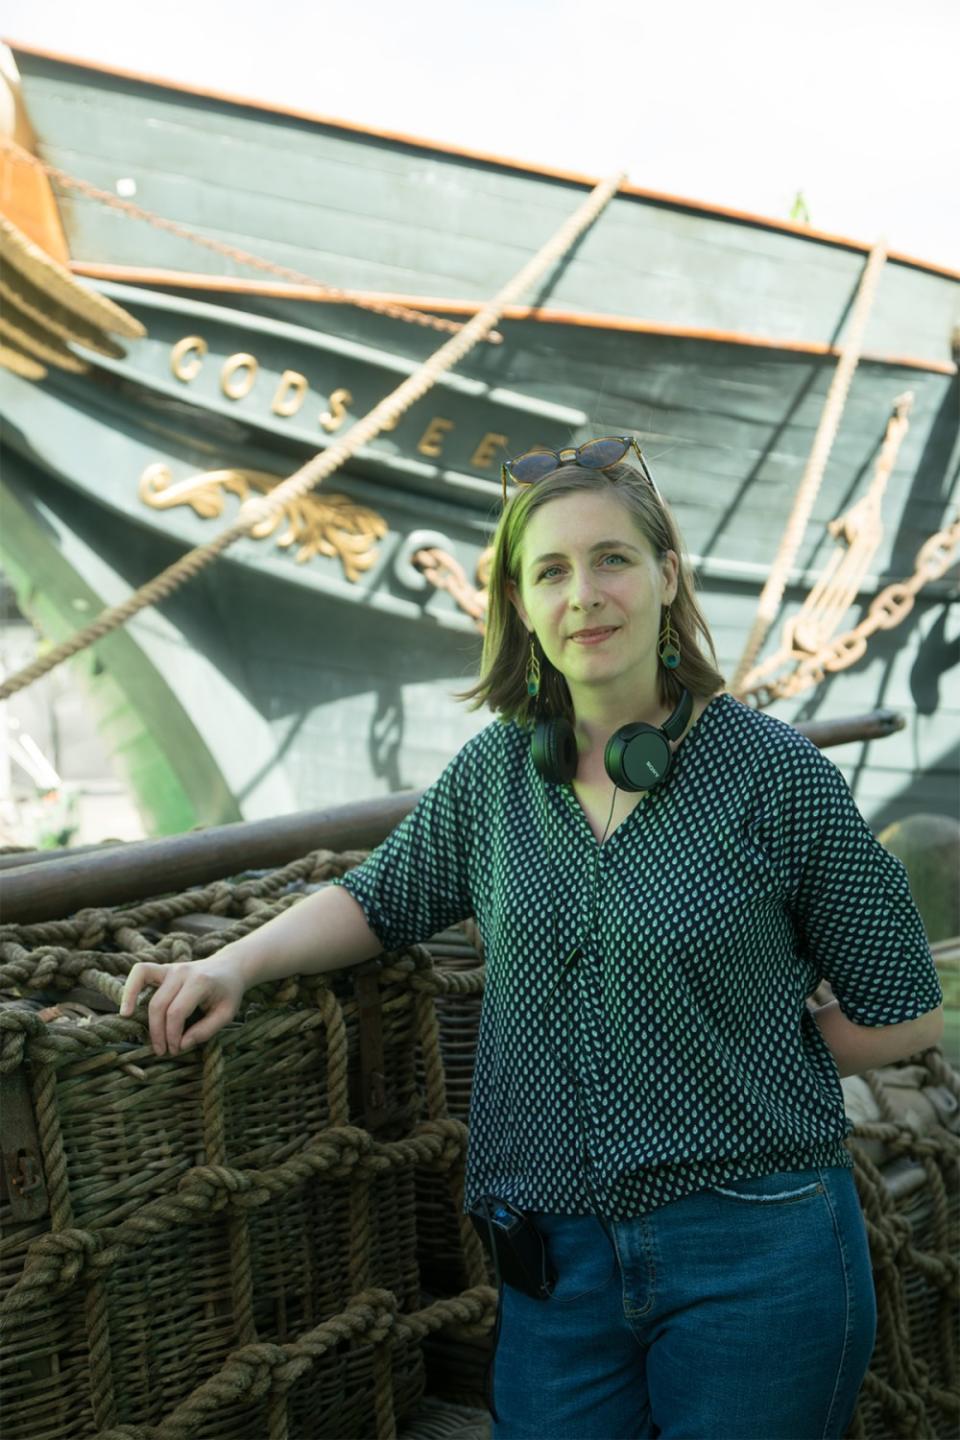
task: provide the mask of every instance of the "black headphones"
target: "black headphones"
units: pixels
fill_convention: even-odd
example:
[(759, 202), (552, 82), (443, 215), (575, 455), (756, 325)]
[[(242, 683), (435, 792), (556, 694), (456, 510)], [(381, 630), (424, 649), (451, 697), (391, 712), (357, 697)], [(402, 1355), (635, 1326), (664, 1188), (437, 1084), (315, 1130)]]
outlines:
[[(689, 690), (683, 688), (678, 704), (662, 728), (641, 722), (627, 724), (616, 731), (607, 742), (604, 755), (606, 773), (618, 789), (631, 792), (646, 791), (663, 782), (669, 774), (673, 761), (671, 743), (682, 736), (692, 713), (693, 701)], [(564, 717), (541, 720), (536, 726), (531, 743), (532, 758), (538, 771), (546, 780), (562, 783), (571, 781), (577, 775), (578, 753), (574, 728)]]

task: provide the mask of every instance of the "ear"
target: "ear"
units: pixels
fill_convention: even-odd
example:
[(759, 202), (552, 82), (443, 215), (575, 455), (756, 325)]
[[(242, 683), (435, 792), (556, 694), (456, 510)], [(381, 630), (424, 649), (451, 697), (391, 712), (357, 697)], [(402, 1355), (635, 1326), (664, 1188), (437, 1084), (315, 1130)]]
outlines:
[(676, 597), (678, 591), (679, 571), (679, 558), (676, 552), (671, 549), (667, 551), (662, 567), (662, 573), (664, 585), (662, 600), (663, 605), (672, 604)]
[(506, 585), (507, 595), (520, 617), (522, 622), (527, 630), (532, 633), (533, 628), (530, 623), (524, 606), (520, 594), (519, 588), (514, 580), (508, 579)]

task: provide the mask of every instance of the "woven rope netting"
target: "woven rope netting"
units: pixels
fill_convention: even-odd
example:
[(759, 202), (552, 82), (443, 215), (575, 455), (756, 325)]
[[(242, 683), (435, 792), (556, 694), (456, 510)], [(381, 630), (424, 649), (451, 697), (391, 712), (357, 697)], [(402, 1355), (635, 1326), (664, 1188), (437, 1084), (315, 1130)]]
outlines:
[[(480, 1404), (482, 1347), (494, 1319), (495, 1298), (482, 1249), (462, 1209), (466, 1127), (448, 1110), (436, 1010), (451, 995), (479, 1007), (482, 980), (475, 951), (466, 972), (438, 969), (423, 946), (376, 966), (249, 991), (240, 1018), (177, 1072), (145, 1042), (143, 1022), (116, 1015), (124, 977), (137, 958), (166, 962), (199, 957), (272, 917), (298, 897), (290, 886), (323, 883), (351, 861), (319, 852), (266, 877), (237, 884), (222, 883), (124, 911), (88, 911), (69, 921), (0, 931), (0, 1081), (8, 1098), (18, 1086), (30, 1102), (46, 1194), (44, 1213), (19, 1221), (5, 1205), (0, 1313), (6, 1362), (5, 1435), (97, 1435), (106, 1440), (177, 1436), (389, 1435), (424, 1392), (424, 1356), (436, 1331), (475, 1351), (472, 1375), (451, 1389)], [(364, 1127), (360, 1010), (371, 1005), (371, 984), (381, 1064), (377, 1133)], [(417, 1226), (417, 1198), (440, 1219), (429, 1255)], [(451, 1276), (456, 1288), (425, 1300), (421, 1272)], [(201, 935), (166, 928), (200, 912), (220, 925)], [(38, 1190), (29, 1166), (11, 1179), (23, 1205)]]
[[(466, 1125), (483, 983), (482, 943), (474, 921), (365, 966), (253, 988), (236, 1020), (200, 1050), (158, 1059), (147, 1040), (142, 1012), (123, 1020), (115, 1013), (127, 973), (137, 959), (168, 963), (207, 956), (357, 863), (364, 853), (316, 851), (284, 867), (117, 909), (87, 910), (65, 920), (0, 929), (0, 1084), (8, 1101), (4, 1150), (21, 1100), (32, 1117), (39, 1176), (26, 1164), (17, 1179), (18, 1206), (4, 1202), (0, 1263), (0, 1317), (6, 1361), (5, 1437), (96, 1435), (102, 1440), (184, 1437), (393, 1436), (429, 1390), (478, 1407), (497, 1298), (483, 1250), (462, 1212)], [(959, 1075), (934, 1048), (907, 1065), (857, 1076), (872, 1106), (849, 1139), (873, 1260), (880, 1318), (877, 1345), (850, 1434), (858, 1437), (948, 1435), (956, 1429), (957, 1193)], [(38, 1191), (44, 1202), (30, 1218), (22, 1212)]]

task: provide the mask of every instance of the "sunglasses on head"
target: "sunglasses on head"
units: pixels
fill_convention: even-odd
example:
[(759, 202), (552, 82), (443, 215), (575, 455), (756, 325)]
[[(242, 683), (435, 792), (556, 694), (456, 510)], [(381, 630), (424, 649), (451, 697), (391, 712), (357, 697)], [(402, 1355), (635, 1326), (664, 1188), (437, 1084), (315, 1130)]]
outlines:
[(543, 448), (528, 451), (501, 465), (504, 505), (507, 499), (506, 486), (508, 476), (518, 486), (529, 486), (546, 477), (564, 464), (575, 463), (589, 469), (602, 470), (609, 468), (622, 460), (631, 446), (635, 449), (643, 475), (647, 479), (658, 499), (662, 499), (635, 436), (610, 436), (590, 440), (577, 447), (569, 447), (558, 450)]

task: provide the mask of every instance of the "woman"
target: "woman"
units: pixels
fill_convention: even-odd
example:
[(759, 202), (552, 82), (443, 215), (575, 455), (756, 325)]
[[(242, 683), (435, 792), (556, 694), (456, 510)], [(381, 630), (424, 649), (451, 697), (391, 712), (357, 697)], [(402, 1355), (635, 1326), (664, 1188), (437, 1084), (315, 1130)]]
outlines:
[[(410, 815), (362, 865), (208, 961), (165, 968), (137, 964), (125, 987), (124, 1014), (144, 983), (160, 983), (148, 1010), (157, 1053), (197, 1044), (234, 1015), (244, 987), (295, 972), (331, 969), (421, 940), (472, 914), (485, 938), (486, 982), (471, 1104), (465, 1199), (497, 1255), (500, 1302), (491, 1398), (496, 1440), (524, 1437), (836, 1437), (848, 1426), (875, 1341), (876, 1307), (864, 1223), (855, 1190), (837, 1062), (806, 1000), (826, 977), (855, 1027), (892, 1027), (927, 1015), (933, 1044), (942, 992), (903, 866), (874, 840), (837, 768), (791, 726), (736, 701), (697, 641), (713, 646), (695, 598), (675, 523), (633, 441), (604, 438), (573, 451), (529, 453), (503, 468), (518, 484), (495, 532), (481, 682), (463, 696), (499, 716), (464, 745)], [(545, 1261), (542, 1275), (512, 1269), (511, 1224)], [(909, 1024), (896, 1036), (884, 1059), (917, 1051), (917, 1031)], [(198, 1006), (208, 1012), (181, 1037), (185, 1021)], [(641, 468), (623, 459), (632, 442)]]

